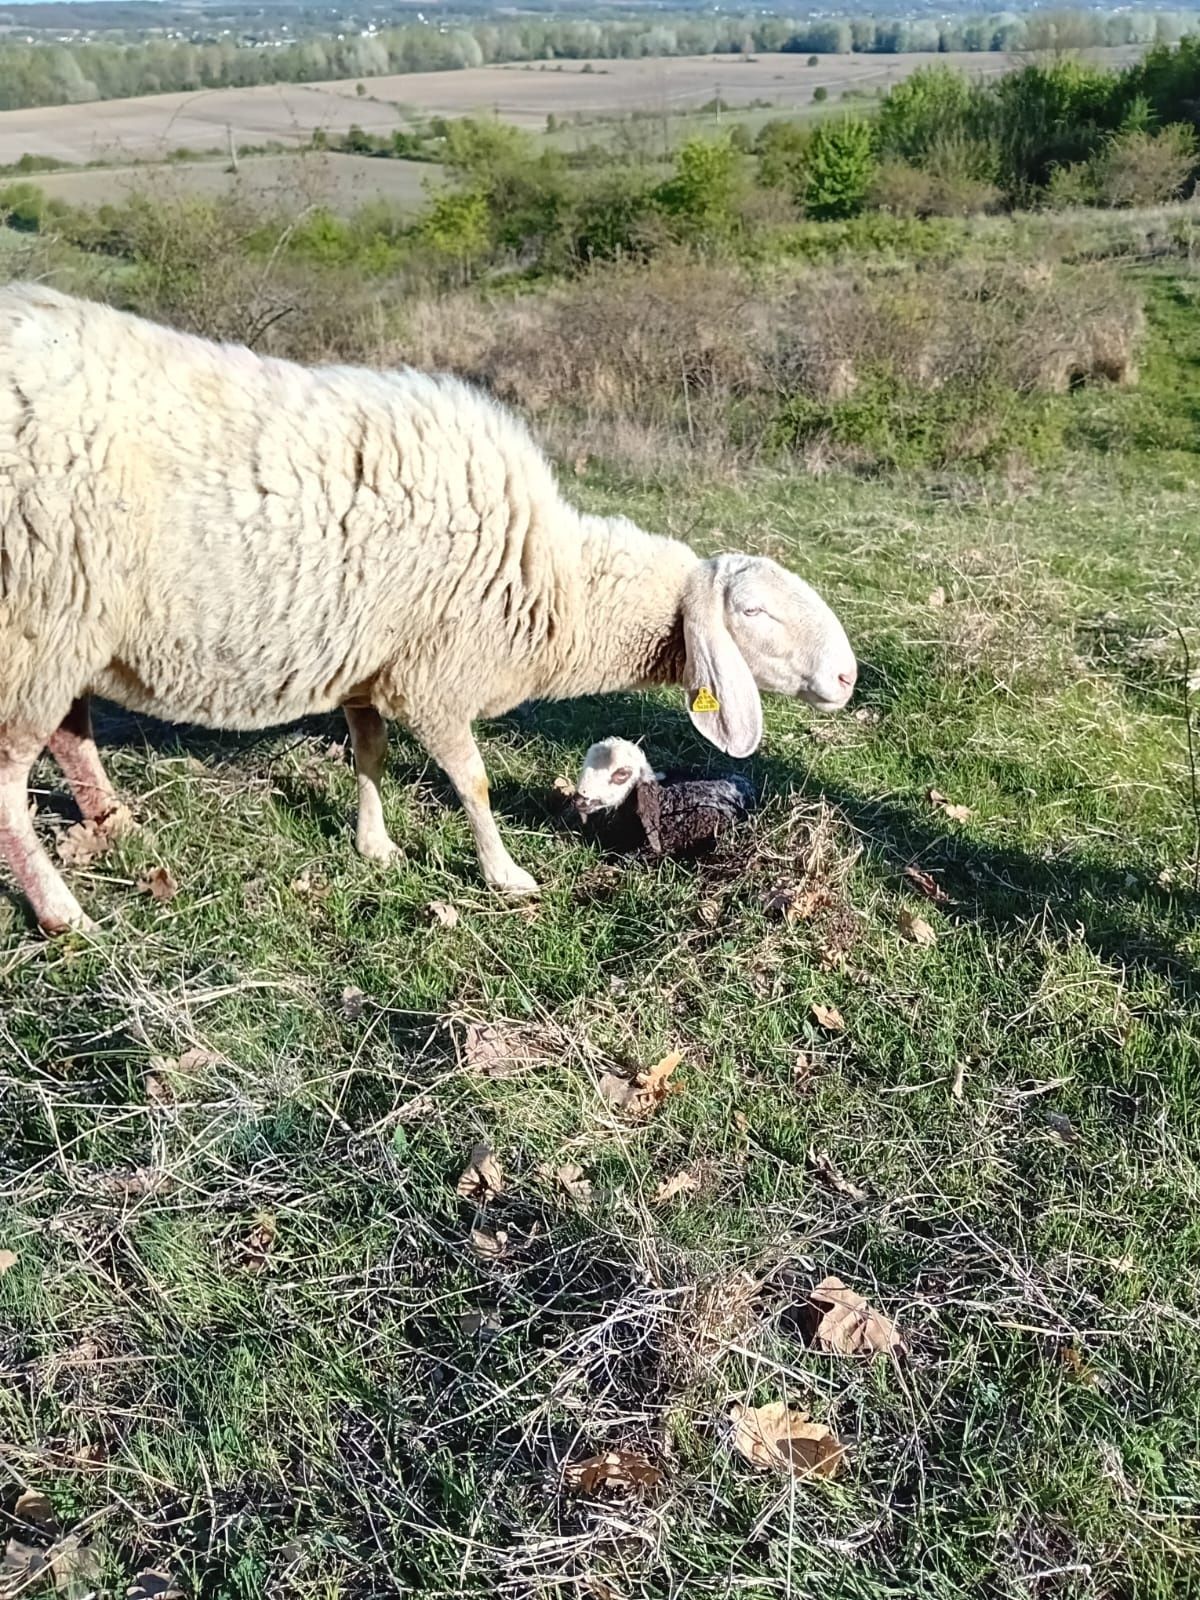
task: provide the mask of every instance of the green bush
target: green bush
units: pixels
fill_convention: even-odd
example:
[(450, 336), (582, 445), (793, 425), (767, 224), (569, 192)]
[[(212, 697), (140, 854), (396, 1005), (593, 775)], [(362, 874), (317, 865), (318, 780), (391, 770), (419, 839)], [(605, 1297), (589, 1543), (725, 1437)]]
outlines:
[(963, 74), (942, 65), (921, 69), (889, 91), (882, 101), (876, 126), (878, 147), (882, 156), (920, 167), (934, 144), (968, 133), (972, 98), (970, 86)]
[(1198, 155), (1196, 134), (1191, 126), (1173, 123), (1155, 133), (1137, 130), (1120, 133), (1109, 139), (1092, 163), (1096, 196), (1102, 204), (1115, 207), (1154, 205), (1179, 198), (1196, 173)]
[(804, 167), (813, 134), (812, 129), (796, 121), (772, 120), (761, 128), (753, 149), (759, 160), (755, 178), (762, 187), (783, 189), (798, 197), (802, 188)]
[(984, 383), (956, 384), (932, 391), (884, 372), (865, 375), (852, 395), (835, 401), (796, 396), (785, 403), (768, 429), (771, 449), (793, 451), (820, 448), (835, 459), (871, 471), (972, 465), (993, 466), (1016, 454), (1040, 464), (1052, 458), (1062, 445), (1064, 420), (1051, 402), (1018, 401), (1010, 390)]
[(453, 264), (464, 281), (471, 270), (487, 253), (491, 244), (490, 214), (487, 196), (475, 191), (453, 190), (439, 193), (434, 196), (423, 218), (420, 231), (423, 240), (430, 249)]
[(828, 89), (824, 86), (818, 86), (813, 90), (812, 99), (814, 103), (824, 103), (828, 98)]
[(876, 167), (872, 127), (866, 122), (855, 118), (821, 124), (814, 132), (805, 164), (802, 200), (806, 214), (818, 220), (836, 220), (853, 216), (862, 210), (868, 198)]
[(738, 183), (738, 155), (729, 139), (712, 140), (696, 137), (684, 142), (675, 153), (673, 176), (656, 191), (657, 203), (678, 238), (696, 240), (724, 235), (730, 233), (734, 218), (733, 204)]

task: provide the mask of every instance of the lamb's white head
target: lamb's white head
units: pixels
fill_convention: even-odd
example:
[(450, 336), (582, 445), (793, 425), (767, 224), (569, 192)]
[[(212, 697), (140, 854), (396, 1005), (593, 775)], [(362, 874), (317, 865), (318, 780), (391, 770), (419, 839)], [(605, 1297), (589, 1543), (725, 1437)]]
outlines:
[(685, 680), (690, 717), (697, 729), (728, 754), (742, 758), (756, 750), (762, 735), (761, 689), (798, 697), (823, 712), (842, 708), (852, 696), (858, 670), (855, 656), (837, 616), (806, 582), (769, 559), (731, 553), (701, 563), (684, 592), (682, 619), (686, 653)]
[(644, 751), (631, 741), (614, 737), (593, 744), (587, 752), (576, 787), (575, 807), (582, 816), (619, 806), (638, 783), (654, 777), (652, 767)]

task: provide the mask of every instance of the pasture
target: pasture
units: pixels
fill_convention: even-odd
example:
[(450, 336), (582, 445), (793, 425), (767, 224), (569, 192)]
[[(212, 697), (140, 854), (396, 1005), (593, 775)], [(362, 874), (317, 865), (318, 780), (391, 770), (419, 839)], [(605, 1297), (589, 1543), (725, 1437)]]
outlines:
[(290, 154), (241, 157), (235, 172), (226, 158), (151, 165), (123, 165), (37, 174), (36, 184), (50, 197), (78, 207), (124, 202), (134, 195), (167, 201), (185, 195), (211, 200), (234, 195), (251, 205), (284, 210), (303, 204), (319, 205), (340, 213), (350, 213), (373, 201), (383, 200), (400, 210), (415, 211), (424, 203), (429, 188), (441, 182), (441, 169), (432, 163), (379, 159), (339, 152), (309, 151)]
[[(811, 69), (799, 54), (597, 61), (588, 72), (583, 62), (537, 63), (383, 77), (352, 81), (215, 90), (0, 112), (0, 165), (14, 163), (28, 152), (71, 163), (161, 160), (174, 148), (225, 150), (229, 128), (241, 144), (307, 144), (315, 129), (344, 134), (354, 123), (372, 133), (390, 133), (413, 117), (491, 115), (534, 131), (544, 128), (547, 115), (594, 117), (687, 111), (719, 96), (733, 108), (764, 100), (784, 113), (811, 107), (813, 88), (824, 86), (833, 102), (846, 91), (881, 91), (930, 62), (959, 67), (970, 75), (993, 76), (1011, 70), (1013, 58), (1001, 53), (924, 55), (916, 53), (896, 56), (830, 56)], [(1098, 61), (1117, 66), (1137, 57), (1133, 47), (1089, 52)]]
[[(114, 855), (71, 870), (101, 936), (39, 940), (14, 902), (0, 902), (0, 1436), (14, 1548), (56, 1552), (71, 1592), (115, 1594), (147, 1568), (210, 1600), (287, 1596), (886, 1596), (1176, 1600), (1200, 1558), (1200, 1315), (1195, 1088), (1199, 1054), (1196, 781), (1190, 743), (1198, 653), (1194, 443), (1186, 427), (1200, 371), (1187, 267), (1155, 298), (1144, 389), (1087, 400), (1081, 435), (1096, 439), (1054, 474), (866, 478), (577, 466), (572, 494), (708, 548), (746, 547), (789, 561), (838, 606), (864, 662), (854, 709), (831, 720), (770, 701), (764, 749), (748, 766), (764, 802), (758, 818), (707, 866), (604, 861), (570, 829), (556, 787), (599, 735), (641, 735), (658, 760), (706, 763), (672, 694), (529, 706), (485, 729), (484, 747), (509, 843), (546, 886), (540, 902), (509, 907), (482, 891), (464, 821), (419, 750), (395, 739), (385, 809), (406, 858), (387, 871), (360, 861), (349, 844), (354, 781), (337, 721), (241, 739), (103, 715), (100, 742), (141, 827)], [(752, 1464), (737, 1449), (730, 1408), (779, 1402), (809, 1413), (846, 1447), (835, 1477), (811, 1479)], [(870, 1362), (813, 1345), (810, 1293), (832, 1274), (897, 1325), (906, 1352)], [(669, 1093), (631, 1115), (612, 1085), (680, 1052)], [(57, 773), (41, 770), (39, 824), (52, 842), (71, 822)], [(494, 1182), (459, 1181), (481, 1143), (495, 1155)]]

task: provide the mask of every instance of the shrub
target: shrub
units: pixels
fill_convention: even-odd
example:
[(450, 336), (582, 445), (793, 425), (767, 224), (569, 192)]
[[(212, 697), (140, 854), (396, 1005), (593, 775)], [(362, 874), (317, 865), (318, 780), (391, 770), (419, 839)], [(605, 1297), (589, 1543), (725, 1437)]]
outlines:
[(0, 224), (18, 231), (32, 233), (37, 232), (43, 227), (50, 210), (50, 203), (42, 190), (29, 183), (14, 183), (0, 188)]
[(764, 187), (781, 188), (794, 195), (800, 194), (805, 161), (812, 138), (812, 130), (795, 121), (773, 120), (764, 125), (760, 131), (754, 147), (758, 157), (757, 182)]
[(1092, 161), (1071, 163), (1054, 167), (1051, 171), (1042, 197), (1046, 206), (1055, 211), (1095, 205), (1098, 200), (1095, 171)]
[(932, 214), (933, 208), (932, 199), (934, 182), (928, 174), (902, 160), (892, 159), (882, 161), (873, 177), (869, 193), (870, 204), (881, 211), (897, 217), (918, 218)]
[(1105, 205), (1121, 207), (1152, 205), (1179, 198), (1195, 173), (1197, 165), (1197, 139), (1193, 128), (1182, 124), (1172, 124), (1155, 133), (1143, 131), (1121, 132), (1107, 141), (1102, 151), (1092, 162), (1096, 197)]
[(828, 98), (828, 89), (824, 86), (816, 86), (812, 93), (812, 102), (819, 103), (825, 102)]
[(820, 220), (845, 218), (858, 214), (867, 200), (875, 170), (872, 128), (864, 120), (847, 119), (820, 125), (813, 133), (805, 165), (802, 204), (807, 215)]
[(819, 57), (815, 54), (810, 54), (807, 59), (806, 64), (810, 69), (819, 65)]
[(472, 267), (487, 254), (491, 241), (489, 208), (486, 197), (474, 191), (443, 191), (434, 196), (421, 224), (421, 233), (425, 243), (437, 254), (453, 264), (462, 281), (466, 280)]
[(577, 198), (570, 221), (570, 258), (573, 263), (586, 265), (593, 262), (614, 261), (624, 257), (636, 259), (651, 253), (654, 237), (652, 220), (655, 216), (654, 197), (649, 180), (635, 170), (617, 167), (585, 190)]
[(657, 190), (656, 198), (658, 204), (680, 238), (700, 239), (728, 233), (733, 223), (733, 203), (737, 187), (738, 157), (729, 139), (711, 140), (697, 137), (682, 143), (675, 155), (673, 176)]
[(930, 148), (950, 137), (961, 136), (967, 131), (972, 92), (964, 75), (941, 65), (921, 69), (889, 91), (882, 101), (876, 126), (880, 154), (921, 167)]

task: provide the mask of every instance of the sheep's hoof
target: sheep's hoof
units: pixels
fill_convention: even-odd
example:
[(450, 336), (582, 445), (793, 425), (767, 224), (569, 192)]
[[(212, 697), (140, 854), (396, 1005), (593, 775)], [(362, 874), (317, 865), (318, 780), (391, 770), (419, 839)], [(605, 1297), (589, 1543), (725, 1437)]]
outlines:
[(514, 864), (502, 877), (489, 878), (490, 888), (505, 896), (514, 898), (540, 895), (540, 886), (532, 876)]
[(385, 834), (382, 838), (374, 838), (357, 841), (356, 848), (359, 855), (367, 860), (384, 865), (390, 865), (403, 859), (403, 850)]
[(64, 909), (58, 912), (50, 912), (39, 918), (39, 927), (47, 937), (56, 937), (72, 932), (93, 936), (99, 933), (99, 926), (77, 906), (71, 910)]

